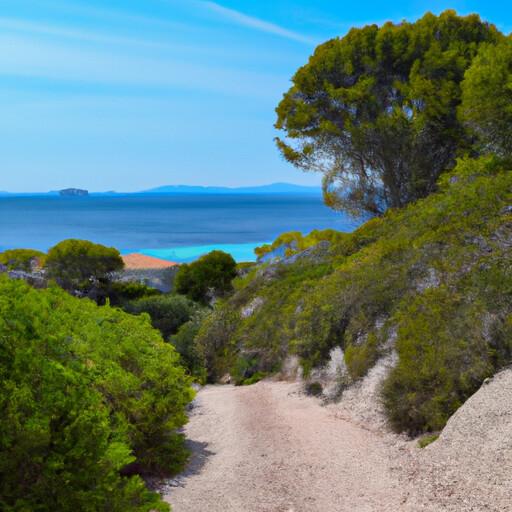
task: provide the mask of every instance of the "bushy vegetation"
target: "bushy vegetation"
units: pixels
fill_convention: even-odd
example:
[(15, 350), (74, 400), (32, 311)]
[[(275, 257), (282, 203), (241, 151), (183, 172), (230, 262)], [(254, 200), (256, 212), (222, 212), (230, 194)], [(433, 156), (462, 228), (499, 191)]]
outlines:
[(0, 264), (5, 265), (10, 270), (20, 270), (30, 272), (34, 265), (42, 266), (44, 262), (45, 256), (43, 252), (31, 249), (12, 249), (0, 253)]
[(306, 373), (325, 363), (332, 349), (340, 346), (344, 351), (348, 374), (353, 380), (363, 377), (378, 358), (395, 349), (398, 354), (398, 363), (385, 382), (384, 399), (389, 418), (396, 429), (414, 434), (439, 430), (454, 411), (487, 377), (512, 360), (512, 260), (510, 256), (512, 232), (512, 174), (494, 156), (476, 160), (464, 159), (438, 182), (439, 191), (403, 209), (390, 210), (382, 217), (371, 220), (352, 233), (333, 239), (325, 256), (259, 266), (234, 282), (235, 293), (219, 305), (201, 327), (197, 340), (205, 349), (209, 378), (215, 378), (228, 371), (236, 372), (240, 356), (251, 358), (251, 372), (272, 372), (290, 354), (299, 354)]
[(97, 299), (96, 295), (103, 297), (107, 294), (105, 290), (111, 273), (122, 269), (124, 264), (119, 252), (114, 248), (107, 247), (84, 240), (69, 239), (60, 242), (49, 250), (45, 262), (45, 267), (48, 278), (53, 280), (68, 292), (83, 294), (94, 294), (93, 298)]
[(345, 234), (341, 232), (331, 229), (324, 230), (314, 230), (305, 236), (300, 232), (290, 232), (281, 234), (272, 244), (267, 244), (256, 248), (255, 253), (259, 259), (264, 259), (267, 255), (271, 256), (275, 253), (277, 257), (288, 257), (315, 246), (322, 241), (327, 241), (332, 242), (341, 240)]
[(510, 157), (512, 153), (512, 41), (509, 37), (498, 46), (490, 45), (483, 46), (465, 75), (465, 79), (462, 85), (462, 101), (460, 112), (463, 121), (470, 131), (478, 137), (480, 151), (493, 153), (505, 157)]
[[(291, 80), (293, 84), (278, 106), (276, 127), (284, 131), (286, 140), (277, 139), (278, 146), (285, 158), (300, 169), (321, 172), (324, 178), (324, 194), (328, 205), (356, 214), (367, 213), (380, 216), (388, 207), (401, 207), (434, 191), (438, 177), (447, 169), (453, 168), (458, 157), (472, 148), (472, 138), (456, 114), (461, 102), (461, 84), (467, 71), (482, 45), (494, 45), (506, 39), (493, 25), (484, 22), (476, 15), (460, 17), (453, 11), (447, 11), (438, 16), (429, 13), (415, 22), (388, 23), (351, 29), (344, 37), (333, 39), (317, 47), (307, 63), (298, 70)], [(477, 83), (478, 94), (486, 98), (485, 105), (493, 102), (494, 90)], [(499, 80), (503, 73), (491, 69), (490, 76)], [(497, 85), (504, 93), (508, 88), (505, 82)]]
[(162, 294), (162, 292), (154, 288), (152, 288), (144, 284), (132, 281), (111, 281), (106, 288), (106, 296), (112, 306), (125, 306), (133, 301), (145, 298), (158, 296)]
[(181, 265), (176, 275), (174, 283), (176, 292), (187, 296), (194, 301), (207, 304), (214, 298), (222, 297), (232, 290), (231, 282), (237, 274), (237, 266), (235, 261), (230, 254), (221, 251), (215, 250), (203, 256), (193, 263)]
[(201, 384), (206, 384), (207, 374), (203, 356), (197, 344), (196, 339), (203, 321), (210, 311), (201, 308), (196, 310), (191, 318), (185, 323), (181, 325), (175, 335), (170, 336), (169, 341), (180, 355), (182, 364), (186, 367), (192, 377)]
[(165, 343), (145, 318), (138, 318), (107, 306), (101, 307), (86, 299), (76, 299), (56, 287), (36, 291), (21, 281), (12, 281), (0, 276), (0, 453), (0, 509), (7, 511), (63, 511), (145, 512), (169, 510), (156, 493), (148, 491), (137, 473), (172, 473), (182, 468), (187, 456), (182, 437), (176, 431), (186, 422), (185, 405), (193, 398), (188, 379), (178, 363), (178, 356), (172, 347)]
[(198, 310), (198, 305), (186, 297), (180, 295), (163, 294), (143, 298), (127, 303), (124, 309), (128, 312), (137, 315), (143, 313), (147, 313), (151, 320), (152, 325), (161, 332), (164, 339), (177, 333), (179, 328), (190, 320)]

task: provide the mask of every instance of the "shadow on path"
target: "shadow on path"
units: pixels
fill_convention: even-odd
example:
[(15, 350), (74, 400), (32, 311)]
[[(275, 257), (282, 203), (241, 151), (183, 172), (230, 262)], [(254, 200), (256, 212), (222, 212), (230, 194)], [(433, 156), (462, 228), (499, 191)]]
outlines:
[(214, 452), (207, 449), (209, 443), (194, 441), (187, 438), (185, 445), (191, 452), (191, 457), (184, 471), (172, 479), (165, 482), (165, 487), (169, 488), (178, 487), (184, 487), (186, 478), (199, 474), (210, 456), (214, 455)]

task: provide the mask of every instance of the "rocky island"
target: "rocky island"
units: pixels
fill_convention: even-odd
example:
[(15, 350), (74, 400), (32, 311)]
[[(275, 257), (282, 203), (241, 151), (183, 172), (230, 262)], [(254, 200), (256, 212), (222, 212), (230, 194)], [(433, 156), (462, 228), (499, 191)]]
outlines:
[(59, 191), (59, 195), (63, 197), (85, 197), (89, 195), (89, 193), (87, 190), (75, 188), (67, 188), (69, 189), (64, 189)]

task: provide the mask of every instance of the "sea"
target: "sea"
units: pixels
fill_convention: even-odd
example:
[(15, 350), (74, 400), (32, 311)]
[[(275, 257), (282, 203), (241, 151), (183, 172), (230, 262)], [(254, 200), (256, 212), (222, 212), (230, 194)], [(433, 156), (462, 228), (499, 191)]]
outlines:
[(348, 232), (354, 230), (359, 223), (340, 212), (335, 212), (324, 205), (320, 195), (310, 194), (232, 194), (206, 195), (178, 194), (174, 195), (134, 195), (71, 197), (47, 196), (0, 197), (0, 251), (12, 248), (31, 248), (45, 251), (63, 239), (72, 238), (84, 239), (116, 248), (123, 254), (137, 252), (177, 262), (189, 262), (214, 249), (230, 252), (237, 261), (255, 261), (254, 248), (265, 243), (270, 243), (282, 232), (299, 231), (305, 234), (314, 229), (330, 228)]

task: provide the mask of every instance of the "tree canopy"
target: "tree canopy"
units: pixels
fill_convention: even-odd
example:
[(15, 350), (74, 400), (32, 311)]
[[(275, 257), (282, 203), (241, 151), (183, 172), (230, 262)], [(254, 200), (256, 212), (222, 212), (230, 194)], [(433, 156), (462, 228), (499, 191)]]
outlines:
[(120, 270), (125, 266), (118, 250), (88, 241), (75, 239), (69, 239), (61, 242), (50, 249), (46, 258), (45, 267), (49, 278), (55, 280), (60, 286), (69, 291), (81, 291), (87, 293), (97, 283), (107, 279), (110, 273)]
[(44, 261), (45, 255), (43, 252), (31, 249), (11, 249), (0, 253), (0, 263), (6, 266), (10, 270), (14, 270), (31, 271), (34, 264), (35, 265), (41, 265)]
[(196, 261), (190, 264), (185, 264), (180, 267), (175, 279), (175, 288), (176, 292), (187, 296), (193, 300), (198, 302), (207, 303), (214, 297), (224, 295), (232, 289), (232, 280), (237, 276), (236, 263), (230, 254), (217, 250), (209, 253), (203, 256)]
[(479, 53), (466, 73), (462, 88), (462, 104), (460, 110), (461, 117), (471, 131), (478, 136), (482, 151), (494, 153), (502, 157), (509, 157), (512, 153), (512, 41), (508, 39), (499, 45), (486, 45), (482, 47)]
[(374, 25), (352, 30), (344, 37), (331, 40), (319, 46), (306, 64), (297, 71), (292, 80), (293, 84), (278, 106), (276, 127), (285, 132), (285, 140), (277, 138), (277, 144), (285, 158), (299, 168), (323, 173), (324, 197), (330, 206), (356, 214), (367, 213), (378, 216), (389, 207), (400, 207), (432, 192), (440, 173), (454, 165), (456, 157), (471, 146), (471, 139), (456, 115), (461, 101), (461, 81), (482, 43), (495, 44), (504, 38), (493, 26), (484, 22), (476, 15), (460, 17), (453, 11), (447, 11), (438, 16), (429, 13), (414, 23)]

